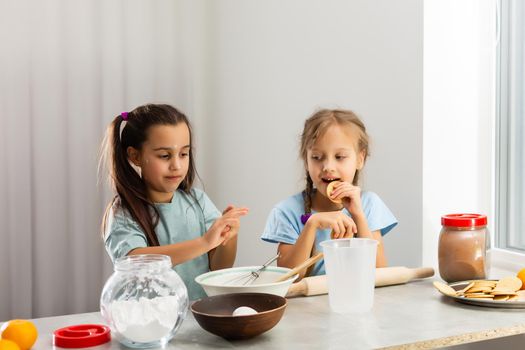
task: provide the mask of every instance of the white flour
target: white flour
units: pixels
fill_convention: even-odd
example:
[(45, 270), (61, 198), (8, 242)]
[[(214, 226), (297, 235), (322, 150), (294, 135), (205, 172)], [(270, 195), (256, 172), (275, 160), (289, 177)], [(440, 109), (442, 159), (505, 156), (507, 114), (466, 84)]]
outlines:
[(143, 343), (156, 341), (168, 335), (175, 325), (178, 317), (178, 308), (177, 297), (173, 296), (166, 296), (152, 299), (142, 298), (138, 300), (118, 301), (113, 302), (110, 307), (112, 316), (116, 330), (130, 341)]

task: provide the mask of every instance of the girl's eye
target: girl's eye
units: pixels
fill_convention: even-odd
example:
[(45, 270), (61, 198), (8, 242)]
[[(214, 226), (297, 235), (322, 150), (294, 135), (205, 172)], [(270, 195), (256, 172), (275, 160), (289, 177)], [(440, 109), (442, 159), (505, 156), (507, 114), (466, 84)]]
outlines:
[(317, 161), (321, 160), (321, 156), (317, 155), (312, 155), (311, 158), (312, 159), (316, 161)]
[(180, 155), (181, 157), (185, 157), (189, 156), (189, 153), (187, 152), (185, 153), (181, 153)]
[(342, 156), (336, 156), (337, 161), (338, 160), (342, 160), (348, 157), (346, 156), (340, 155)]
[(162, 159), (169, 159), (170, 157), (170, 155), (169, 154), (166, 154), (158, 156)]

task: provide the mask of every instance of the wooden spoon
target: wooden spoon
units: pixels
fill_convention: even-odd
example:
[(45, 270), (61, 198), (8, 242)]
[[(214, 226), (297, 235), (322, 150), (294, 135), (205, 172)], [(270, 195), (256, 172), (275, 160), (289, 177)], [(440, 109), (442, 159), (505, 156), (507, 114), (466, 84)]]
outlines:
[(310, 258), (304, 261), (304, 262), (297, 266), (287, 273), (275, 280), (275, 282), (281, 282), (286, 280), (293, 276), (302, 270), (310, 266), (318, 261), (324, 257), (323, 253), (321, 252)]

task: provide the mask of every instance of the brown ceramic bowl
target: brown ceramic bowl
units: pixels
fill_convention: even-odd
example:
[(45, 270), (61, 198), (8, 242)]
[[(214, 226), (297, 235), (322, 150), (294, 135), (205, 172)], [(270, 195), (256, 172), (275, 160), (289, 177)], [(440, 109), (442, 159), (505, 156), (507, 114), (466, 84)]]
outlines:
[[(242, 339), (250, 338), (261, 334), (273, 328), (280, 320), (284, 312), (287, 302), (285, 298), (277, 295), (262, 293), (236, 293), (232, 294), (224, 294), (203, 298), (195, 302), (191, 306), (191, 310), (195, 318), (201, 327), (209, 332), (229, 340)], [(254, 309), (259, 313), (251, 315), (246, 315), (232, 316), (233, 311), (240, 306), (246, 306)]]

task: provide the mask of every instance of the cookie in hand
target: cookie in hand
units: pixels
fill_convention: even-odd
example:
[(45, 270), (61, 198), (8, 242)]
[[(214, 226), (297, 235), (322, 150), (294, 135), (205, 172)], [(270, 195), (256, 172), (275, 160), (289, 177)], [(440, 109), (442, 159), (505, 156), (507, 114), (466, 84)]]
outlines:
[(341, 199), (333, 199), (331, 195), (333, 191), (335, 186), (340, 183), (342, 183), (339, 181), (333, 181), (329, 183), (326, 190), (326, 194), (329, 199), (333, 202), (339, 204), (343, 203)]

